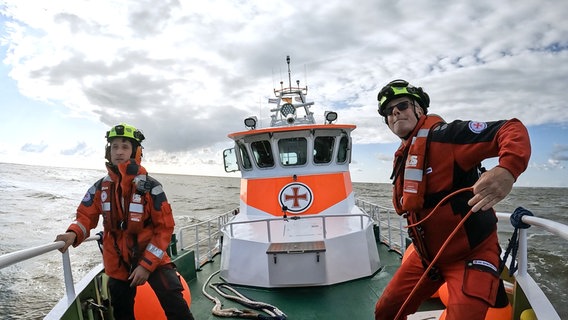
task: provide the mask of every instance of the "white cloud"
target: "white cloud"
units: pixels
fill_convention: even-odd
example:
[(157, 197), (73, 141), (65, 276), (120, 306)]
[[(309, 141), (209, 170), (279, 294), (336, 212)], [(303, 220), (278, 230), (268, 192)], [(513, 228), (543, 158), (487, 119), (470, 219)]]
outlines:
[[(231, 145), (226, 133), (243, 129), (241, 118), (262, 112), (262, 122), (268, 123), (267, 99), (280, 80), (287, 82), (285, 55), (292, 55), (293, 79), (309, 85), (309, 97), (317, 102), (314, 111), (319, 118), (325, 110), (338, 110), (340, 122), (357, 124), (353, 142), (360, 144), (397, 142), (376, 113), (376, 94), (383, 85), (394, 78), (404, 78), (425, 89), (432, 99), (431, 112), (441, 114), (446, 120), (461, 119), (487, 120), (517, 117), (528, 125), (568, 122), (564, 95), (568, 63), (568, 3), (548, 0), (538, 2), (498, 1), (435, 2), (429, 1), (359, 1), (355, 4), (342, 1), (182, 1), (54, 1), (8, 0), (2, 9), (4, 29), (1, 42), (6, 49), (6, 64), (21, 93), (34, 99), (65, 107), (77, 116), (97, 119), (108, 127), (122, 121), (141, 127), (146, 135), (145, 148), (160, 155), (158, 162), (192, 164), (194, 156), (208, 163), (220, 149)], [(99, 150), (99, 146), (75, 145), (84, 149)], [(68, 146), (62, 153), (77, 151)], [(37, 146), (28, 145), (28, 149), (39, 150)], [(214, 146), (211, 152), (198, 153)]]
[(29, 143), (24, 144), (21, 148), (21, 151), (33, 153), (41, 153), (48, 148), (48, 145), (43, 141), (41, 141), (41, 142), (37, 144)]

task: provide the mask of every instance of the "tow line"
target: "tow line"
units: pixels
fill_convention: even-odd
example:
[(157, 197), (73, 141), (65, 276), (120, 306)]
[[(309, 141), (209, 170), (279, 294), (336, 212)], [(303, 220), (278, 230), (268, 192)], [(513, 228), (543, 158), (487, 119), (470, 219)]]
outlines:
[[(276, 307), (266, 303), (250, 299), (246, 297), (229, 285), (225, 283), (216, 283), (210, 284), (211, 279), (221, 271), (219, 270), (209, 276), (209, 277), (202, 287), (202, 293), (215, 304), (212, 310), (212, 314), (219, 317), (228, 317), (252, 319), (286, 320), (287, 316), (280, 310)], [(211, 295), (206, 292), (207, 286), (215, 290), (220, 295), (225, 298), (236, 302), (246, 307), (266, 313), (268, 316), (262, 314), (248, 309), (244, 309), (230, 308), (222, 309), (222, 304), (219, 298)], [(235, 295), (228, 294), (222, 290), (226, 290), (230, 291)]]

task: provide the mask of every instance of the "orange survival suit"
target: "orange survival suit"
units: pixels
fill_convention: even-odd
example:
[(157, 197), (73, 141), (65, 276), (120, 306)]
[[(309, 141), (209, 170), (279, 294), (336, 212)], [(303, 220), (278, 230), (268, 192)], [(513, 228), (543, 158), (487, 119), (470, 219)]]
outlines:
[[(393, 177), (393, 204), (398, 214), (406, 217), (409, 225), (421, 221), (447, 195), (454, 191), (471, 186), (478, 180), (481, 161), (494, 157), (499, 157), (499, 166), (505, 168), (516, 178), (526, 169), (530, 156), (530, 143), (527, 131), (523, 124), (516, 119), (491, 122), (457, 121), (446, 123), (436, 115), (421, 116), (414, 131), (395, 153)], [(446, 281), (448, 285), (449, 299), (446, 319), (484, 319), (487, 308), (496, 304), (499, 281), (498, 271), (500, 250), (496, 229), (497, 220), (494, 209), (473, 213), (449, 243), (425, 281), (410, 299), (403, 313), (403, 319), (417, 310), (421, 302), (431, 296)], [(377, 302), (375, 310), (375, 319), (393, 319), (428, 266), (448, 237), (471, 208), (467, 203), (474, 193), (467, 192), (456, 195), (440, 206), (434, 214), (417, 226), (408, 229), (416, 250), (401, 266)]]
[(77, 210), (76, 220), (70, 225), (67, 231), (74, 231), (77, 236), (74, 246), (79, 246), (89, 235), (91, 230), (97, 226), (99, 219), (99, 215), (103, 215), (104, 234), (103, 239), (103, 260), (106, 274), (112, 278), (127, 281), (130, 272), (139, 264), (151, 272), (159, 266), (168, 264), (172, 261), (166, 252), (174, 229), (174, 221), (172, 211), (160, 184), (154, 179), (147, 175), (147, 171), (136, 160), (132, 159), (115, 167), (107, 163), (108, 175), (98, 181), (88, 190)]

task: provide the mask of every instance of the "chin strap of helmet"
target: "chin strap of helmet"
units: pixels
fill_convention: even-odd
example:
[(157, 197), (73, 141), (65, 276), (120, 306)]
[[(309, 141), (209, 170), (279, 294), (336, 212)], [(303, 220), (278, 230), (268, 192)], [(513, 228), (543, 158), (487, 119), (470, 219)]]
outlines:
[[(411, 99), (411, 100), (413, 107), (413, 112), (417, 120), (421, 117), (416, 113), (416, 101), (413, 99)], [(385, 114), (384, 119), (385, 122), (388, 126), (388, 116), (386, 115)], [(422, 108), (420, 105), (420, 104), (418, 105)]]
[[(132, 143), (133, 149), (134, 149), (130, 158), (135, 160), (139, 163), (141, 163), (142, 158), (143, 154), (143, 147), (137, 142), (131, 139), (129, 139)], [(108, 142), (105, 148), (105, 158), (112, 166), (110, 148), (110, 144)]]
[(143, 155), (142, 150), (144, 148), (140, 145), (139, 144), (136, 148), (135, 153), (133, 158), (135, 159), (137, 163), (140, 163)]
[[(412, 100), (413, 110), (413, 112), (416, 118), (417, 122), (416, 126), (417, 125), (418, 127), (418, 123), (420, 122), (420, 117), (416, 111), (416, 105), (414, 100)], [(412, 132), (408, 132), (410, 133), (404, 137), (403, 138), (404, 140), (408, 140), (412, 134)]]

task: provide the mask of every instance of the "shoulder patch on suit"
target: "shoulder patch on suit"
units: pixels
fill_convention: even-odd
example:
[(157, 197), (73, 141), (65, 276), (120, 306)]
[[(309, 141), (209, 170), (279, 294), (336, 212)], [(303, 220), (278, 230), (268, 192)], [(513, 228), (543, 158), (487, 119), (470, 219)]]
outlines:
[(468, 125), (470, 130), (474, 133), (478, 134), (487, 128), (487, 123), (483, 122), (474, 121), (470, 121)]

